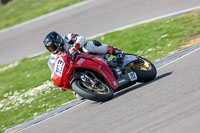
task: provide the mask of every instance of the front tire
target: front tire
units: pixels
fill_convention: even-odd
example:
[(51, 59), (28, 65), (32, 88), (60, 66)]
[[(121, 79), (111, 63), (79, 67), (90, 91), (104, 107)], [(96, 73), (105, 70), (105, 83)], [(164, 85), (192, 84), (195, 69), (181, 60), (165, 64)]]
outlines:
[(104, 102), (109, 100), (112, 99), (113, 95), (113, 90), (109, 87), (106, 85), (102, 83), (101, 82), (102, 87), (105, 87), (105, 90), (103, 91), (96, 90), (96, 92), (94, 89), (90, 89), (90, 87), (87, 87), (86, 83), (84, 81), (80, 80), (76, 80), (72, 83), (72, 87), (75, 92), (82, 97), (93, 101)]

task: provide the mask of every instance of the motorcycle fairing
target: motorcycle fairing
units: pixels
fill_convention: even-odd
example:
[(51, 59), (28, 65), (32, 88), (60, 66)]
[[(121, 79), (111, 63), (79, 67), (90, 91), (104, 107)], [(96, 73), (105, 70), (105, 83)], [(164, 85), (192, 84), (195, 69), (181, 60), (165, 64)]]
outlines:
[(55, 64), (53, 68), (53, 70), (51, 76), (52, 83), (57, 87), (63, 87), (64, 85), (64, 78), (65, 74), (68, 70), (69, 69), (68, 64), (66, 60), (67, 57), (66, 56), (62, 56), (58, 55), (56, 59)]
[(64, 55), (63, 56), (59, 55), (58, 56), (56, 59), (51, 78), (53, 83), (56, 87), (62, 87), (68, 89), (72, 89), (70, 88), (70, 84), (68, 81), (71, 74), (72, 76), (74, 69), (83, 68), (92, 70), (97, 72), (102, 75), (110, 87), (115, 91), (117, 91), (118, 85), (118, 84), (112, 72), (104, 60), (103, 57), (96, 55), (83, 54), (79, 54), (71, 58), (70, 58)]
[(118, 84), (111, 70), (108, 66), (104, 60), (101, 56), (96, 55), (80, 54), (82, 55), (78, 55), (75, 62), (76, 62), (74, 67), (77, 68), (83, 68), (90, 69), (97, 72), (102, 75), (109, 85), (109, 86), (113, 88), (113, 89), (115, 92), (118, 87)]

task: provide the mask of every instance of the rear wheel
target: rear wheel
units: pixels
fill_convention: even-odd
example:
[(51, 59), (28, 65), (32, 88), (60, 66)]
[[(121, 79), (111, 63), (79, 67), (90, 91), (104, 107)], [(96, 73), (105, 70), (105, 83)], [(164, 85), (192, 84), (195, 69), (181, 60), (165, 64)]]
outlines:
[(132, 68), (134, 72), (136, 72), (138, 80), (137, 78), (138, 83), (139, 82), (147, 82), (152, 80), (155, 79), (156, 75), (157, 75), (157, 71), (155, 66), (151, 62), (144, 58), (140, 57), (139, 59), (135, 61), (128, 64), (128, 66)]
[(82, 97), (87, 99), (100, 102), (104, 102), (109, 100), (112, 99), (113, 96), (113, 92), (111, 88), (103, 83), (99, 83), (98, 85), (93, 85), (89, 83), (85, 82), (81, 80), (76, 80), (72, 83), (72, 87), (75, 92)]

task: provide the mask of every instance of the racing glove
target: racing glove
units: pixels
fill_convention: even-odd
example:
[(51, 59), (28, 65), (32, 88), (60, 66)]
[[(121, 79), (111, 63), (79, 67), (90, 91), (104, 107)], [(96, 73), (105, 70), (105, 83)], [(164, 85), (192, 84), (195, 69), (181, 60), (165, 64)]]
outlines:
[(72, 55), (77, 52), (80, 48), (80, 43), (74, 43), (72, 48), (69, 49), (69, 54)]

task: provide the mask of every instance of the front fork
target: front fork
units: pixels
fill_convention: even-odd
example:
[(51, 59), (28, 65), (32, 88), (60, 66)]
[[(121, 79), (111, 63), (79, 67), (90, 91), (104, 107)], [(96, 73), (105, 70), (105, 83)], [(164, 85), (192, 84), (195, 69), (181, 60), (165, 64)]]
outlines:
[(84, 72), (82, 72), (77, 75), (74, 79), (72, 79), (71, 83), (75, 80), (80, 80), (88, 84), (90, 84), (91, 87), (98, 86), (101, 82), (92, 72), (86, 71)]
[(87, 75), (82, 73), (80, 77), (80, 79), (86, 83), (91, 84), (92, 88), (93, 87), (98, 83), (93, 79), (91, 78)]

